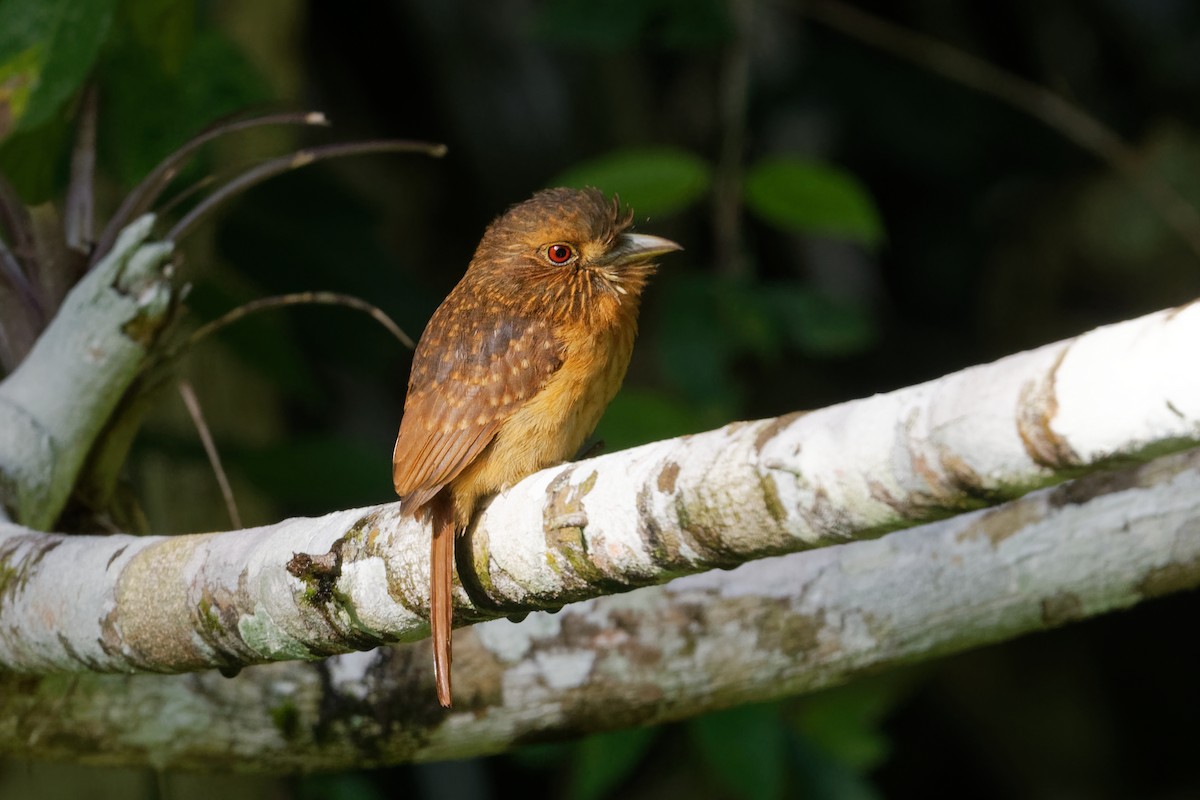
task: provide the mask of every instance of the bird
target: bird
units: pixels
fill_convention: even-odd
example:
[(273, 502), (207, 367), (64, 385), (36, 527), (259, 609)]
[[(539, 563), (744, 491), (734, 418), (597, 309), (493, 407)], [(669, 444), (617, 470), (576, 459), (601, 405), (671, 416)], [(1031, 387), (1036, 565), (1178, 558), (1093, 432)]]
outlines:
[(455, 538), (468, 528), (479, 500), (504, 490), (536, 471), (569, 460), (589, 436), (623, 381), (636, 337), (639, 301), (660, 256), (683, 248), (667, 238), (632, 232), (633, 212), (595, 188), (547, 188), (502, 213), (489, 224), (463, 276), (430, 318), (415, 349), (393, 460), (393, 480), (402, 515), (428, 521), (432, 529), (430, 556), (430, 620), (437, 699), (444, 708), (452, 707), (451, 670), (452, 588)]

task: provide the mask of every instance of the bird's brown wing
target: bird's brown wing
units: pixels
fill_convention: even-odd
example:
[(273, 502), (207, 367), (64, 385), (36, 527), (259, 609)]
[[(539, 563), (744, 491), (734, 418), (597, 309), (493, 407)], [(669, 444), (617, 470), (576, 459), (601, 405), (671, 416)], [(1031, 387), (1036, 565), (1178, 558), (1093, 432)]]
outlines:
[(512, 412), (540, 389), (562, 363), (561, 345), (543, 321), (491, 313), (488, 328), (476, 328), (470, 320), (482, 302), (456, 290), (438, 309), (423, 334), (415, 354), (403, 416), (393, 455), (393, 484), (409, 514), (424, 506), (440, 489), (477, 458)]

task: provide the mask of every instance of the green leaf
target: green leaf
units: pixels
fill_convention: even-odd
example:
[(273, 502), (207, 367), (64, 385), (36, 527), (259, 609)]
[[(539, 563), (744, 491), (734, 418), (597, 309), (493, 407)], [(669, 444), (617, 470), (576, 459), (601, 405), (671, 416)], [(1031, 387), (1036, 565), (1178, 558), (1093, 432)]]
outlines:
[(522, 745), (506, 753), (506, 758), (510, 759), (523, 768), (531, 770), (548, 770), (557, 769), (571, 758), (576, 746), (574, 742), (554, 742)]
[(733, 40), (736, 34), (736, 28), (730, 17), (730, 4), (724, 0), (664, 0), (665, 13), (662, 22), (661, 42), (666, 46), (677, 49), (697, 49), (718, 47)]
[(882, 800), (882, 795), (878, 792), (864, 773), (856, 770), (799, 736), (794, 736), (790, 738), (793, 770), (796, 777), (795, 796), (802, 797), (835, 798), (839, 800)]
[(570, 800), (600, 800), (625, 781), (642, 760), (657, 736), (658, 728), (636, 728), (591, 736), (578, 743), (572, 769), (569, 796)]
[(607, 409), (596, 431), (595, 437), (604, 442), (604, 452), (613, 452), (653, 441), (699, 432), (722, 422), (720, 415), (698, 411), (695, 405), (678, 400), (662, 392), (625, 387), (614, 399)]
[(664, 275), (656, 283), (662, 319), (657, 340), (660, 373), (705, 420), (715, 411), (738, 414), (739, 386), (729, 378), (735, 362), (748, 354), (769, 365), (788, 349), (816, 357), (840, 357), (857, 354), (874, 346), (879, 337), (876, 320), (869, 305), (828, 296), (794, 280), (758, 284), (712, 276)]
[(361, 772), (345, 772), (337, 774), (321, 774), (309, 775), (296, 783), (296, 797), (300, 800), (383, 800), (387, 796), (370, 777), (369, 773)]
[(741, 346), (730, 336), (722, 314), (721, 287), (728, 284), (708, 276), (664, 275), (658, 283), (662, 319), (658, 344), (658, 362), (661, 373), (694, 407), (719, 410), (729, 413), (738, 407), (740, 398), (738, 388), (729, 378), (730, 365)]
[(156, 55), (163, 70), (170, 75), (179, 74), (190, 46), (195, 26), (195, 0), (126, 0), (122, 6), (123, 23), (127, 25), (138, 43)]
[(36, 128), (46, 123), (85, 82), (111, 26), (116, 0), (3, 0), (0, 4), (0, 138), (11, 132)]
[(272, 497), (288, 504), (290, 513), (314, 514), (325, 513), (332, 509), (372, 504), (390, 499), (392, 494), (388, 479), (388, 457), (391, 449), (384, 442), (365, 443), (334, 435), (293, 437), (287, 441), (252, 450), (225, 449), (226, 459), (231, 470), (243, 475)]
[(748, 208), (768, 222), (786, 230), (851, 240), (869, 246), (877, 246), (885, 237), (878, 213), (868, 193), (852, 175), (831, 165), (792, 157), (768, 157), (755, 163), (749, 170), (745, 184), (745, 197)]
[(269, 95), (263, 82), (234, 44), (215, 32), (201, 32), (193, 36), (177, 73), (172, 75), (163, 68), (162, 53), (131, 43), (106, 58), (102, 66), (102, 78), (106, 89), (104, 111), (100, 119), (100, 149), (124, 185), (132, 185), (164, 157), (215, 120), (230, 113), (264, 101)]
[(914, 679), (908, 674), (883, 676), (812, 694), (796, 702), (796, 710), (792, 716), (794, 728), (804, 739), (851, 769), (862, 772), (871, 770), (883, 763), (891, 751), (890, 741), (882, 730), (885, 718), (909, 693)]
[(609, 193), (618, 193), (625, 204), (634, 209), (638, 216), (660, 216), (675, 213), (687, 207), (703, 196), (711, 183), (711, 169), (707, 162), (684, 150), (665, 147), (620, 150), (576, 165), (558, 176), (551, 185), (580, 187), (593, 186)]
[(538, 37), (549, 43), (569, 42), (573, 45), (603, 50), (615, 50), (633, 45), (640, 37), (654, 11), (654, 3), (643, 0), (551, 0), (542, 5), (535, 21), (535, 31)]
[(7, 178), (25, 203), (32, 206), (47, 202), (55, 198), (60, 186), (65, 183), (67, 171), (67, 152), (71, 144), (73, 130), (70, 120), (61, 113), (46, 124), (31, 130), (23, 130), (5, 139), (0, 147), (0, 174)]
[(774, 283), (766, 285), (739, 280), (714, 279), (712, 288), (717, 310), (717, 322), (740, 354), (744, 352), (752, 354), (763, 363), (770, 363), (777, 359), (781, 350), (787, 339), (781, 325), (776, 292), (780, 287)]
[(14, 54), (6, 60), (0, 63), (0, 141), (8, 136), (25, 113), (39, 67), (40, 46), (34, 45), (23, 51)]
[(705, 764), (733, 794), (745, 800), (774, 800), (783, 797), (788, 773), (788, 733), (778, 706), (773, 704), (743, 706), (698, 717), (688, 723), (688, 730)]
[(534, 24), (535, 34), (547, 44), (611, 52), (632, 47), (648, 39), (655, 40), (668, 47), (681, 49), (714, 47), (730, 40), (734, 34), (726, 3), (721, 0), (549, 0), (538, 5), (539, 11)]
[(839, 357), (859, 353), (873, 346), (878, 340), (878, 330), (875, 319), (867, 307), (826, 295), (799, 284), (785, 283), (759, 286), (761, 302), (778, 321), (780, 330), (789, 343), (807, 355), (821, 357)]

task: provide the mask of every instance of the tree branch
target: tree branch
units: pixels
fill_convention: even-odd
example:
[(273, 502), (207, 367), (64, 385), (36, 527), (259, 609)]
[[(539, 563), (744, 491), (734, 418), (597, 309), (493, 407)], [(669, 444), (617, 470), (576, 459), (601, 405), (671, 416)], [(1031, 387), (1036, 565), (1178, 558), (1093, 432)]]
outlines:
[(1200, 583), (1200, 451), (1195, 450), (1118, 472), (1093, 475), (995, 508), (866, 541), (771, 559), (569, 606), (557, 614), (533, 613), (519, 625), (498, 619), (459, 633), (456, 643), (456, 708), (438, 709), (425, 642), (341, 656), (314, 663), (293, 662), (250, 668), (231, 680), (212, 672), (181, 676), (58, 675), (41, 677), (0, 674), (0, 751), (23, 757), (64, 758), (95, 764), (143, 764), (162, 769), (308, 771), (471, 756), (592, 731), (666, 721), (726, 706), (818, 689), (868, 673), (1067, 623)]
[(1180, 191), (1147, 168), (1145, 157), (1122, 139), (1118, 133), (1061, 94), (1002, 70), (993, 64), (934, 38), (889, 22), (839, 0), (804, 0), (800, 7), (809, 17), (864, 43), (914, 63), (949, 80), (993, 96), (1042, 122), (1100, 159), (1131, 183), (1184, 241), (1196, 256), (1200, 256), (1200, 211)]
[(539, 736), (664, 720), (724, 705), (827, 685), (864, 670), (918, 659), (1078, 618), (1200, 583), (1200, 480), (1195, 452), (1073, 482), (997, 509), (885, 537), (693, 578), (623, 597), (602, 596), (720, 567), (886, 533), (1004, 502), (1033, 489), (1200, 445), (1200, 373), (1191, 368), (1200, 332), (1200, 303), (1167, 310), (905, 389), (812, 412), (731, 426), (539, 472), (493, 500), (459, 544), (458, 624), (598, 598), (518, 625), (491, 622), (458, 639), (459, 708), (447, 716), (435, 708), (425, 645), (387, 648), (317, 664), (273, 665), (229, 682), (210, 673), (177, 678), (86, 673), (179, 672), (326, 656), (426, 636), (427, 532), (391, 504), (242, 531), (173, 537), (67, 536), (33, 530), (55, 519), (96, 434), (139, 370), (171, 303), (166, 244), (147, 243), (151, 220), (145, 217), (125, 231), (111, 253), (75, 289), (20, 368), (0, 384), (0, 494), (14, 523), (0, 522), (0, 665), (11, 671), (0, 678), (0, 746), (14, 752), (162, 766), (227, 766), (232, 753), (247, 768), (317, 768), (487, 752)]
[[(458, 624), (572, 602), (768, 556), (864, 538), (998, 503), (1063, 479), (1200, 444), (1200, 373), (1189, 368), (1200, 336), (1200, 303), (1105, 328), (910, 388), (809, 413), (735, 425), (539, 472), (494, 500), (460, 544), (457, 561), (463, 581), (456, 598)], [(242, 531), (174, 537), (63, 537), (4, 524), (0, 531), (0, 662), (10, 670), (38, 673), (68, 670), (175, 672), (327, 655), (426, 636), (427, 533), (392, 504)]]
[(155, 219), (147, 214), (123, 230), (111, 252), (69, 292), (57, 314), (18, 367), (0, 383), (0, 505), (6, 506), (10, 516), (33, 528), (46, 529), (58, 518), (90, 448), (121, 398), (138, 373), (148, 349), (166, 319), (173, 296), (169, 266), (170, 242), (147, 242)]

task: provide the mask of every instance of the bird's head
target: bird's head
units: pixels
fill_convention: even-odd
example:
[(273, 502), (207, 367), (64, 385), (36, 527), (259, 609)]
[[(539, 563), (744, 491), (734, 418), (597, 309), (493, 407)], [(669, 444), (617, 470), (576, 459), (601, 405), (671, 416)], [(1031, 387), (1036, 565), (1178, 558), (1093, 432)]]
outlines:
[(543, 282), (543, 299), (547, 302), (565, 301), (574, 306), (573, 294), (589, 299), (603, 294), (618, 305), (624, 297), (636, 299), (654, 268), (657, 257), (682, 248), (677, 243), (661, 237), (630, 232), (633, 211), (623, 211), (618, 198), (609, 199), (597, 189), (552, 188), (538, 192), (531, 198), (510, 208), (488, 227), (472, 261), (471, 271), (484, 271), (502, 281)]

